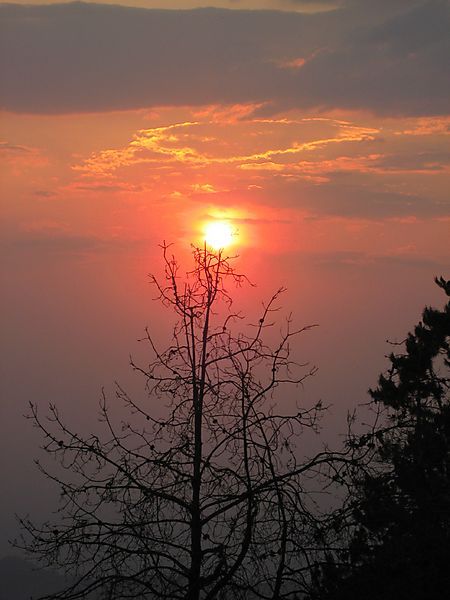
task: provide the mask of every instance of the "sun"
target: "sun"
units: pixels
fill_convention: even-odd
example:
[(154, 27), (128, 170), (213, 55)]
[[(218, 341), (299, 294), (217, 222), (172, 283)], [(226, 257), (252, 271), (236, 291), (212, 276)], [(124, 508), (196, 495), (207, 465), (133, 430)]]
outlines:
[(223, 221), (215, 221), (206, 224), (204, 230), (206, 244), (215, 250), (219, 250), (231, 245), (233, 242), (234, 230), (230, 223)]

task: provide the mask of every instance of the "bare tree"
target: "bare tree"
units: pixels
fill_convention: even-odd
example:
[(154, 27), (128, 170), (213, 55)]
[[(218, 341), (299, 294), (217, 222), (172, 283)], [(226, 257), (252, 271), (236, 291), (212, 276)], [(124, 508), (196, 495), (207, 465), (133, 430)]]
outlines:
[[(290, 359), (290, 340), (310, 327), (293, 330), (288, 319), (275, 347), (265, 342), (267, 329), (271, 327), (281, 289), (266, 304), (250, 335), (235, 332), (242, 318), (233, 308), (227, 284), (242, 284), (246, 278), (235, 271), (223, 253), (194, 248), (194, 269), (182, 281), (177, 263), (164, 244), (165, 277), (162, 282), (152, 276), (160, 301), (177, 315), (170, 346), (162, 351), (148, 330), (145, 335), (153, 358), (144, 368), (131, 361), (132, 367), (146, 378), (147, 401), (137, 402), (118, 386), (117, 397), (131, 410), (130, 422), (115, 427), (104, 395), (101, 404), (101, 419), (105, 427), (104, 437), (79, 435), (67, 426), (55, 406), (50, 406), (50, 414), (44, 419), (32, 403), (30, 417), (45, 436), (44, 450), (58, 459), (64, 470), (54, 475), (41, 465), (43, 472), (58, 484), (62, 500), (54, 522), (38, 526), (26, 518), (21, 521), (25, 531), (20, 545), (49, 565), (64, 567), (72, 574), (74, 583), (53, 598), (72, 600), (99, 593), (106, 598), (128, 598), (197, 600), (259, 598), (276, 599), (301, 597), (307, 587), (312, 548), (315, 548), (320, 524), (309, 483), (333, 457), (325, 451), (300, 462), (296, 445), (304, 428), (316, 428), (321, 404), (308, 409), (297, 405), (291, 415), (278, 413), (274, 392), (283, 392), (283, 386), (297, 386), (315, 371)], [(165, 402), (166, 417), (158, 418), (148, 405)]]

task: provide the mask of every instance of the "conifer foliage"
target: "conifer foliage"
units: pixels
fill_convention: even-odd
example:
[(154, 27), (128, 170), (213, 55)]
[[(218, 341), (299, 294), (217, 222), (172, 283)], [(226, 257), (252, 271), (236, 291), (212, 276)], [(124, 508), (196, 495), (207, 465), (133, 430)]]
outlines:
[[(349, 444), (360, 452), (360, 460), (347, 483), (350, 489), (347, 507), (352, 517), (350, 523), (346, 521), (343, 531), (351, 532), (347, 549), (332, 555), (321, 571), (315, 597), (326, 599), (413, 600), (448, 599), (450, 585), (450, 305), (448, 301), (443, 309), (426, 308), (419, 323), (404, 341), (404, 351), (389, 355), (390, 367), (388, 373), (380, 376), (377, 389), (370, 390), (373, 405), (378, 413), (378, 423), (369, 434), (349, 436)], [(450, 282), (441, 277), (435, 281), (449, 297)]]

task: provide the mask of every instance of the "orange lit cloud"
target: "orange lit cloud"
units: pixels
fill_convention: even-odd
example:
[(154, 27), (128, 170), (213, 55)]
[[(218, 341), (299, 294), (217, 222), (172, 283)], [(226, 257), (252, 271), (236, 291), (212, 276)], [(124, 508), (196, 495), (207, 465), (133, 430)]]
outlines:
[(423, 136), (428, 135), (433, 135), (437, 134), (442, 135), (450, 135), (450, 117), (429, 117), (417, 119), (411, 123), (411, 128), (396, 132), (399, 135)]
[(278, 64), (279, 67), (284, 68), (291, 68), (296, 69), (301, 68), (306, 64), (307, 60), (308, 59), (302, 58), (297, 58), (293, 59), (284, 61), (280, 61)]
[(291, 69), (295, 70), (303, 68), (308, 62), (312, 60), (325, 49), (320, 49), (316, 50), (309, 55), (305, 57), (298, 57), (287, 59), (282, 59), (275, 62), (276, 66), (282, 69)]
[[(106, 177), (123, 168), (144, 164), (156, 169), (175, 163), (195, 169), (216, 166), (228, 166), (232, 168), (288, 171), (291, 166), (298, 172), (302, 156), (331, 145), (372, 141), (378, 133), (377, 129), (342, 121), (322, 118), (316, 119), (249, 119), (232, 123), (227, 120), (227, 132), (224, 131), (224, 124), (213, 121), (184, 122), (138, 131), (126, 148), (107, 150), (94, 154), (73, 169), (87, 175)], [(235, 154), (235, 150), (241, 150), (246, 147), (249, 152), (245, 154)], [(207, 130), (210, 134), (201, 136), (199, 133)], [(282, 141), (286, 138), (290, 138), (288, 143)], [(277, 145), (272, 147), (276, 139)]]
[[(402, 121), (378, 121), (378, 126), (366, 122), (363, 116), (354, 119), (322, 116), (303, 116), (293, 110), (276, 118), (253, 117), (246, 106), (241, 112), (235, 105), (228, 114), (224, 106), (224, 123), (219, 120), (220, 107), (207, 107), (202, 111), (183, 111), (194, 118), (138, 130), (126, 145), (93, 153), (72, 167), (76, 178), (71, 185), (80, 191), (130, 193), (141, 198), (147, 197), (160, 198), (180, 203), (191, 201), (202, 202), (206, 196), (213, 197), (217, 204), (237, 203), (267, 205), (275, 200), (279, 207), (291, 207), (295, 204), (313, 212), (352, 215), (367, 214), (369, 218), (429, 215), (439, 216), (448, 209), (440, 193), (428, 195), (426, 179), (434, 179), (440, 190), (449, 176), (450, 153), (444, 149), (437, 151), (436, 140), (442, 139), (441, 128), (424, 145), (417, 136), (409, 136), (410, 127), (423, 127), (421, 120), (405, 120), (404, 134), (398, 134)], [(164, 122), (166, 110), (160, 109), (157, 119)], [(230, 114), (246, 114), (244, 119), (230, 118)], [(411, 179), (411, 186), (405, 183), (405, 176)]]
[(261, 109), (265, 105), (262, 103), (240, 103), (225, 106), (223, 105), (214, 105), (203, 107), (199, 109), (195, 109), (193, 113), (195, 117), (201, 120), (207, 120), (211, 122), (223, 124), (234, 123), (252, 117), (257, 110)]
[[(116, 249), (148, 240), (160, 241), (162, 230), (166, 239), (180, 240), (188, 246), (206, 215), (230, 221), (239, 231), (241, 246), (257, 247), (264, 243), (271, 252), (301, 251), (307, 253), (356, 252), (359, 261), (373, 255), (382, 256), (380, 230), (402, 228), (402, 235), (387, 246), (393, 252), (397, 247), (407, 248), (413, 235), (427, 222), (434, 223), (434, 246), (442, 255), (449, 208), (446, 191), (450, 185), (448, 138), (443, 119), (376, 119), (364, 114), (287, 111), (274, 117), (260, 116), (253, 105), (208, 105), (200, 109), (161, 107), (152, 112), (66, 117), (29, 117), (22, 131), (22, 119), (13, 122), (17, 134), (5, 136), (18, 141), (16, 149), (4, 144), (2, 152), (9, 154), (5, 180), (7, 195), (15, 200), (7, 203), (6, 219), (12, 238), (33, 240), (37, 247), (57, 248), (69, 252), (104, 250), (109, 239)], [(46, 164), (33, 170), (33, 177), (14, 176), (14, 161), (32, 154), (44, 132), (50, 138), (63, 129), (66, 133), (56, 150), (50, 145), (35, 154), (48, 156)], [(71, 131), (83, 132), (73, 145)], [(426, 129), (430, 133), (419, 135), (409, 133)], [(25, 144), (29, 131), (38, 133)], [(424, 241), (416, 252), (424, 252)], [(56, 231), (56, 224), (63, 224), (64, 228)], [(66, 159), (60, 160), (61, 149)]]

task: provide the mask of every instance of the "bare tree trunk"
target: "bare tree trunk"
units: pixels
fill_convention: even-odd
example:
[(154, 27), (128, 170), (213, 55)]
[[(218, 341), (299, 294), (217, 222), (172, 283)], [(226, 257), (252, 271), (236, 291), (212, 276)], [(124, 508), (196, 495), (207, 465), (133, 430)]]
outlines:
[(214, 300), (214, 291), (218, 284), (217, 279), (218, 267), (214, 281), (212, 281), (211, 273), (207, 271), (208, 291), (205, 318), (202, 336), (199, 370), (199, 378), (197, 378), (197, 371), (195, 345), (196, 341), (192, 329), (192, 351), (191, 355), (193, 376), (194, 442), (194, 457), (192, 487), (191, 544), (191, 560), (188, 595), (186, 600), (199, 600), (201, 588), (202, 539), (201, 503), (202, 463), (203, 451), (202, 446), (203, 404), (206, 376), (206, 360), (209, 331), (210, 308)]
[(201, 524), (200, 501), (201, 479), (202, 439), (202, 413), (201, 398), (196, 387), (194, 394), (194, 409), (195, 413), (194, 422), (194, 462), (193, 467), (192, 490), (191, 525), (191, 562), (189, 580), (189, 587), (187, 596), (187, 600), (199, 600), (200, 594), (201, 552)]

